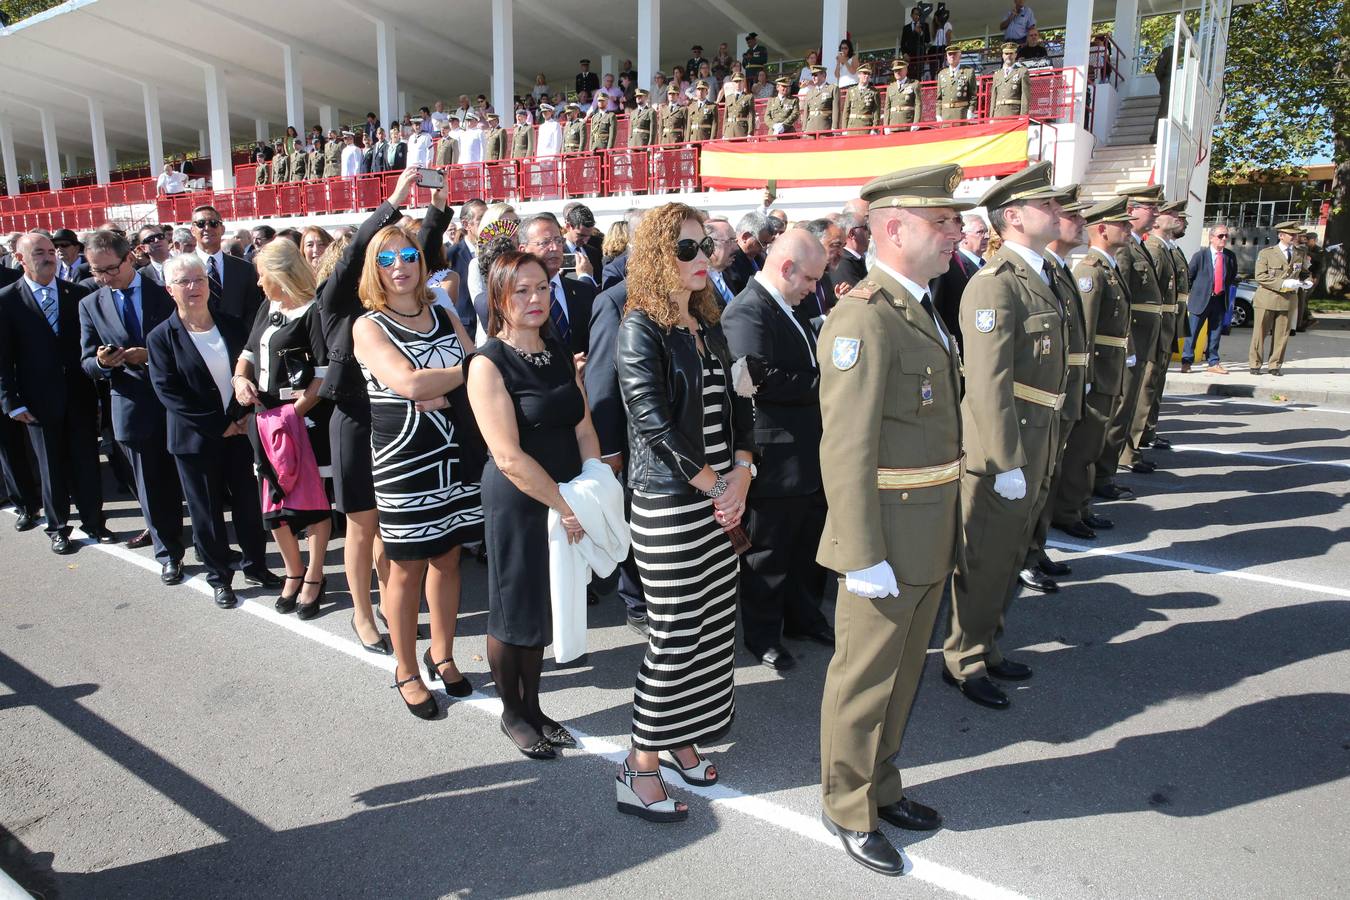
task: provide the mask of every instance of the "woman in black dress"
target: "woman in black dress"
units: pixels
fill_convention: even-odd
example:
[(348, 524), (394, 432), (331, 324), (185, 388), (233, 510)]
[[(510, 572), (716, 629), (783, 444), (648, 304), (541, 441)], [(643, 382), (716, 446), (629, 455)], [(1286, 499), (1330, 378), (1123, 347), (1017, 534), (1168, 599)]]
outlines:
[[(331, 405), (318, 396), (326, 371), (326, 350), (315, 301), (316, 287), (312, 271), (298, 249), (290, 241), (274, 240), (261, 249), (254, 260), (267, 304), (261, 308), (243, 352), (236, 363), (232, 383), (237, 402), (260, 412), (293, 403), (295, 414), (306, 423), (309, 457), (301, 466), (313, 464), (321, 478), (329, 473), (328, 421)], [(254, 423), (250, 427), (263, 495), (264, 521), (272, 532), (286, 567), (285, 581), (275, 607), (281, 614), (296, 611), (300, 619), (316, 617), (327, 586), (323, 571), (327, 545), (331, 535), (331, 509), (321, 484), (301, 476), (294, 492), (278, 503), (270, 502), (275, 470)], [(308, 563), (302, 562), (296, 531), (308, 530)]]
[(570, 542), (579, 542), (584, 532), (557, 486), (579, 475), (585, 460), (599, 457), (599, 445), (569, 349), (553, 335), (550, 325), (551, 285), (541, 260), (532, 254), (510, 251), (497, 258), (488, 273), (489, 338), (472, 363), (467, 392), (490, 455), (481, 480), (489, 574), (488, 659), (503, 706), (501, 728), (524, 755), (538, 759), (554, 758), (557, 748), (578, 746), (568, 730), (542, 713), (538, 698), (544, 649), (552, 640), (547, 522), (550, 508), (560, 514)]

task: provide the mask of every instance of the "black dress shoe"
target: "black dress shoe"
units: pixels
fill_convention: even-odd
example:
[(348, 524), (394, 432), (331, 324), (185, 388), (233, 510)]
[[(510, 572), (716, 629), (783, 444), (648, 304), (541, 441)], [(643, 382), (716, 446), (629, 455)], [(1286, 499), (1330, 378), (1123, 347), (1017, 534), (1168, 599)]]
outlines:
[(999, 664), (986, 664), (986, 671), (995, 678), (1007, 681), (1019, 681), (1026, 680), (1032, 677), (1033, 671), (1029, 666), (1005, 658)]
[(1277, 370), (1272, 370), (1268, 373), (1272, 376), (1279, 377), (1283, 376), (1282, 375), (1282, 370), (1275, 369)]
[(784, 637), (796, 640), (808, 640), (827, 647), (835, 647), (835, 631), (827, 624), (814, 629), (806, 631), (784, 631)]
[(218, 587), (214, 589), (214, 602), (219, 608), (226, 609), (233, 608), (237, 603), (237, 598), (231, 587)]
[(162, 565), (161, 580), (164, 585), (176, 585), (182, 582), (184, 577), (181, 561), (172, 560)]
[(1129, 471), (1139, 474), (1152, 474), (1157, 468), (1155, 464), (1147, 460), (1140, 459), (1128, 467)]
[(1151, 443), (1151, 447), (1162, 450), (1168, 450), (1172, 449), (1172, 443), (1167, 439), (1163, 437), (1155, 437)]
[(51, 548), (53, 552), (59, 555), (65, 555), (75, 552), (75, 547), (66, 534), (59, 532), (51, 536)]
[(1066, 525), (1055, 525), (1054, 527), (1068, 535), (1084, 540), (1095, 540), (1097, 536), (1094, 530), (1087, 524), (1083, 521), (1067, 523)]
[(972, 701), (979, 705), (998, 710), (1007, 709), (1010, 705), (1010, 701), (1004, 692), (985, 676), (959, 681), (943, 666), (942, 677), (945, 682), (959, 688), (962, 694)]
[(1036, 567), (1040, 572), (1048, 576), (1057, 577), (1063, 577), (1072, 574), (1072, 568), (1067, 564), (1052, 560), (1043, 554)]
[(37, 523), (36, 516), (21, 510), (18, 515), (15, 522), (14, 527), (16, 531), (21, 532), (29, 531), (36, 527)]
[(878, 807), (878, 816), (890, 824), (903, 829), (918, 831), (929, 831), (939, 829), (942, 824), (942, 817), (937, 811), (921, 803), (903, 797), (895, 803)]
[(358, 637), (358, 641), (366, 651), (379, 655), (392, 655), (392, 651), (384, 634), (379, 634), (378, 640), (373, 643), (366, 643), (362, 637), (354, 622), (350, 622), (354, 634)]
[(903, 858), (881, 831), (861, 832), (845, 829), (832, 821), (826, 814), (822, 813), (822, 822), (827, 831), (839, 838), (847, 854), (856, 861), (867, 868), (884, 875), (895, 876), (903, 874), (904, 869)]
[(1094, 487), (1093, 494), (1096, 497), (1108, 500), (1130, 500), (1136, 498), (1133, 489), (1109, 483), (1101, 486)]
[(1018, 576), (1019, 582), (1030, 589), (1043, 593), (1056, 593), (1059, 589), (1058, 584), (1034, 568), (1027, 567), (1020, 570)]
[(1114, 521), (1108, 518), (1097, 514), (1090, 514), (1084, 518), (1082, 523), (1090, 529), (1103, 530), (1108, 530), (1114, 528)]
[(148, 529), (145, 529), (127, 542), (126, 547), (133, 549), (139, 549), (148, 546), (152, 543), (152, 538)]
[(265, 568), (243, 570), (243, 577), (245, 582), (251, 585), (270, 588), (282, 587), (283, 579)]
[(87, 535), (101, 544), (110, 544), (117, 543), (117, 539), (115, 535), (105, 527), (90, 529), (85, 529)]
[(773, 646), (760, 653), (755, 654), (762, 664), (777, 671), (786, 671), (792, 669), (796, 663), (795, 659), (789, 651), (780, 646)]

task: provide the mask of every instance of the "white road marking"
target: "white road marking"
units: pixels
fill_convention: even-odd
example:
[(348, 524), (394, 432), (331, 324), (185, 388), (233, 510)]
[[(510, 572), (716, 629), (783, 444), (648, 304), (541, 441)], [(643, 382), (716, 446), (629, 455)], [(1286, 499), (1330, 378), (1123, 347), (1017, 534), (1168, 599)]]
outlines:
[(1350, 462), (1339, 460), (1318, 460), (1292, 456), (1225, 449), (1211, 446), (1174, 444), (1171, 450), (1179, 451), (1207, 453), (1291, 464), (1337, 467), (1350, 469)]
[(1286, 411), (1328, 413), (1350, 415), (1350, 409), (1345, 409), (1302, 401), (1291, 401), (1287, 403), (1276, 403), (1238, 397), (1183, 395), (1164, 394), (1165, 402), (1187, 405), (1216, 405), (1249, 406)]

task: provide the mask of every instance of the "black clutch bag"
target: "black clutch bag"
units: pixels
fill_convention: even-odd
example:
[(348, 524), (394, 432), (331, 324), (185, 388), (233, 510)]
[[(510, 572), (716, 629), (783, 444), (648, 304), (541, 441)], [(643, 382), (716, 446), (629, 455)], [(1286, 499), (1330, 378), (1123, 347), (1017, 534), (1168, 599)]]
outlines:
[(287, 384), (296, 391), (303, 391), (313, 380), (315, 376), (315, 367), (313, 357), (309, 349), (302, 347), (295, 347), (282, 351), (281, 359)]
[[(462, 384), (447, 395), (449, 405), (447, 411), (454, 428), (455, 440), (459, 448), (459, 467), (456, 474), (460, 482), (466, 484), (477, 484), (481, 482), (482, 473), (488, 457), (486, 445), (473, 413), (467, 393), (466, 384)], [(467, 374), (471, 362), (475, 354), (471, 354), (463, 361), (463, 371)]]

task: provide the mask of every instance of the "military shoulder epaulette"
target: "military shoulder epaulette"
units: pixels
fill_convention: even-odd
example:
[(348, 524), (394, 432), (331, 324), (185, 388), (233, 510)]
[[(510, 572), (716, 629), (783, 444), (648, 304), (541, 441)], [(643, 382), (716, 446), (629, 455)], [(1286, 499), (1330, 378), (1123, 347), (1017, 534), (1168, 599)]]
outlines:
[(1011, 263), (1007, 260), (1003, 259), (994, 264), (987, 264), (978, 270), (971, 280), (977, 278), (986, 277), (1011, 267)]
[(864, 300), (870, 300), (875, 294), (881, 290), (881, 286), (875, 282), (865, 279), (853, 287), (845, 296), (852, 298)]
[(1080, 262), (1083, 264), (1098, 267), (1102, 266), (1106, 264), (1105, 260), (1098, 253), (1088, 253)]

